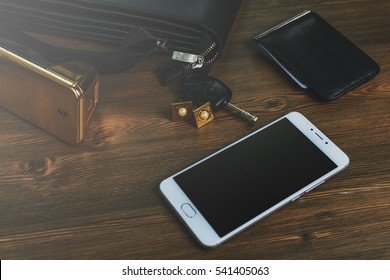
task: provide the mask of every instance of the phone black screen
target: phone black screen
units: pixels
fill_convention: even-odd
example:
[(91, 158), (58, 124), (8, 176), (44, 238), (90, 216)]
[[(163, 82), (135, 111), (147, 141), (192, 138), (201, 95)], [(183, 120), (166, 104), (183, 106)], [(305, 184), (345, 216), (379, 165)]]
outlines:
[(225, 235), (250, 220), (325, 174), (336, 168), (336, 164), (330, 159), (293, 125), (286, 117), (279, 121), (238, 143), (180, 174), (174, 177), (174, 179), (198, 209), (220, 237)]

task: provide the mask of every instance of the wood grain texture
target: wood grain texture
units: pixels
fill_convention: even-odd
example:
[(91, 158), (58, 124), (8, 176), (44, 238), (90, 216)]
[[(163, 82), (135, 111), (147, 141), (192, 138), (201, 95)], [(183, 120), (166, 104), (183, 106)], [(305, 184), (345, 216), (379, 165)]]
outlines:
[[(4, 110), (0, 108), (0, 259), (390, 259), (390, 86), (390, 2), (382, 0), (364, 1), (266, 1), (244, 0), (223, 54), (210, 73), (228, 84), (233, 91), (232, 103), (260, 117), (255, 127), (251, 127), (228, 112), (218, 112), (214, 121), (200, 129), (188, 123), (173, 123), (170, 119), (170, 104), (181, 95), (177, 86), (162, 87), (156, 78), (155, 68), (168, 60), (162, 54), (153, 55), (131, 70), (119, 74), (102, 76), (100, 102), (91, 120), (85, 141), (76, 147), (64, 143)], [(350, 156), (351, 164), (349, 168), (313, 191), (273, 214), (218, 248), (210, 251), (201, 248), (164, 201), (158, 190), (160, 180), (290, 111), (301, 111)], [(321, 103), (309, 97), (258, 54), (249, 38), (306, 9), (316, 11), (372, 57), (381, 67), (381, 73), (371, 81), (333, 102)]]

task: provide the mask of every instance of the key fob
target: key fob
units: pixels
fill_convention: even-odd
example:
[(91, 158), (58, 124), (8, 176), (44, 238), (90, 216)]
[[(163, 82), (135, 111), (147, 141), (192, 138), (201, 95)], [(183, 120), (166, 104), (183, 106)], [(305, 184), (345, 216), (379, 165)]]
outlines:
[(224, 108), (230, 101), (232, 97), (232, 91), (224, 83), (213, 77), (207, 75), (201, 74), (192, 75), (183, 80), (181, 87), (181, 89), (184, 95), (188, 100), (192, 101), (195, 106), (199, 107), (208, 102), (210, 102), (213, 111), (216, 112)]

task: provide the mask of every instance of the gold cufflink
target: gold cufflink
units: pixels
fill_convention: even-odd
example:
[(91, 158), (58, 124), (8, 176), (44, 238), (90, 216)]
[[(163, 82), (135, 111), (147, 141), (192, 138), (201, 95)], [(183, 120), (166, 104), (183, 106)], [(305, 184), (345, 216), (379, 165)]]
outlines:
[(171, 105), (172, 117), (172, 121), (176, 122), (177, 121), (183, 121), (188, 120), (193, 118), (193, 115), (192, 110), (193, 112), (192, 102), (190, 101), (186, 102), (182, 102), (172, 103)]
[(193, 109), (193, 113), (197, 127), (198, 128), (199, 128), (210, 122), (214, 119), (214, 117), (211, 106), (210, 102), (208, 102), (194, 110)]

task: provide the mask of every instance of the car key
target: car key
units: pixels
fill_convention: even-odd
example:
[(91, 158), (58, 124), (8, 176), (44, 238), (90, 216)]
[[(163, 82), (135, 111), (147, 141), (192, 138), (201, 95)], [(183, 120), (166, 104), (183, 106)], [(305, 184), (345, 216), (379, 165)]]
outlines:
[(208, 102), (210, 102), (213, 111), (216, 112), (226, 107), (228, 108), (242, 117), (246, 120), (252, 125), (256, 122), (258, 118), (247, 112), (230, 103), (232, 96), (232, 92), (227, 85), (215, 78), (207, 75), (200, 74), (198, 75), (192, 75), (186, 78), (182, 83), (182, 91), (186, 98), (192, 101), (195, 106), (200, 106)]

